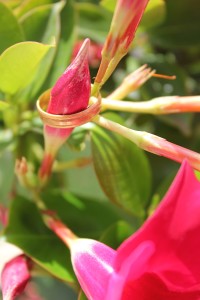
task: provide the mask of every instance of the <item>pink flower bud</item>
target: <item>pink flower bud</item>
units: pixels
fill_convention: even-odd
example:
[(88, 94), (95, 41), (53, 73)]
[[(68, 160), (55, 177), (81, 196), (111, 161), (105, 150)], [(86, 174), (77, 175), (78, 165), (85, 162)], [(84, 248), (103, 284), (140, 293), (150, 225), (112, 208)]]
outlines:
[(152, 134), (143, 132), (141, 136), (141, 141), (140, 139), (139, 147), (147, 151), (157, 155), (166, 157), (170, 159), (178, 162), (181, 163), (186, 159), (193, 168), (200, 171), (200, 154), (196, 152), (180, 146), (167, 141), (166, 139), (157, 136)]
[(24, 255), (21, 255), (14, 258), (5, 264), (5, 265), (1, 274), (1, 283), (3, 296), (3, 300), (12, 300), (22, 293), (26, 285), (30, 278), (29, 267), (28, 261)]
[[(60, 77), (51, 91), (50, 99), (48, 107), (47, 112), (51, 114), (61, 115), (77, 113), (87, 108), (89, 100), (90, 94), (90, 77), (88, 63), (88, 59), (89, 39), (86, 39), (73, 62), (70, 64), (61, 77)], [(45, 154), (39, 174), (41, 178), (48, 177), (50, 174), (54, 158), (58, 150), (66, 140), (72, 132), (73, 128), (69, 128), (65, 129), (61, 128), (55, 128), (45, 125), (44, 127), (45, 149)]]
[(112, 21), (110, 29), (103, 51), (105, 55), (112, 57), (117, 53), (126, 54), (133, 39), (136, 31), (145, 9), (149, 0), (118, 0)]
[(104, 46), (102, 52), (102, 59), (100, 67), (97, 75), (95, 80), (96, 84), (102, 85), (109, 77), (112, 73), (120, 60), (127, 53), (132, 42), (136, 31), (145, 9), (147, 4), (149, 0), (118, 0), (114, 14), (109, 32)]

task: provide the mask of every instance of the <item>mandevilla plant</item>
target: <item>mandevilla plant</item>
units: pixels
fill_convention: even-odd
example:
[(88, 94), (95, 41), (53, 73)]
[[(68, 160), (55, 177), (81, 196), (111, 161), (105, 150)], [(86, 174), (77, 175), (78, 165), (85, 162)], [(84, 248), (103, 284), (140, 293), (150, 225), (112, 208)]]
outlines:
[[(198, 80), (200, 76), (199, 67), (200, 45), (197, 32), (200, 21), (200, 4), (198, 0), (167, 0), (103, 0), (99, 3), (70, 0), (16, 1), (0, 1), (0, 118), (0, 218), (2, 230), (0, 245), (0, 267), (2, 300), (40, 300), (44, 299), (95, 300), (200, 300), (200, 261), (198, 253), (199, 245), (200, 186), (199, 121), (200, 101)], [(179, 166), (177, 162), (182, 164), (170, 188), (170, 185)]]

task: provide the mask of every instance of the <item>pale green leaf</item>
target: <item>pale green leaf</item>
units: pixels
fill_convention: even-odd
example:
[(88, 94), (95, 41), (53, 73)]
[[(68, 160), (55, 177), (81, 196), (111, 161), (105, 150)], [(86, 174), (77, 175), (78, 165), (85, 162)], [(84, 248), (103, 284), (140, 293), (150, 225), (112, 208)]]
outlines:
[(5, 51), (0, 57), (0, 90), (5, 93), (10, 94), (14, 94), (16, 93), (30, 83), (37, 71), (39, 65), (41, 61), (47, 53), (52, 46), (50, 45), (46, 45), (34, 42), (22, 42), (24, 43), (19, 43), (12, 46)]

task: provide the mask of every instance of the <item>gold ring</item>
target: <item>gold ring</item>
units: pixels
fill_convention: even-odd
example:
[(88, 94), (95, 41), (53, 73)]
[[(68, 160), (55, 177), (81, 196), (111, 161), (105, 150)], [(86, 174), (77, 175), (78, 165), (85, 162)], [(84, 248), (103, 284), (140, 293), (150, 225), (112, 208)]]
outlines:
[(89, 102), (93, 102), (86, 109), (80, 112), (72, 114), (66, 115), (58, 115), (47, 113), (45, 110), (47, 109), (50, 97), (50, 94), (51, 90), (47, 90), (47, 91), (43, 93), (37, 101), (36, 105), (39, 113), (40, 117), (45, 125), (46, 125), (57, 128), (72, 128), (85, 124), (89, 122), (100, 112), (101, 108), (101, 98), (100, 94), (97, 98), (95, 97), (91, 97)]

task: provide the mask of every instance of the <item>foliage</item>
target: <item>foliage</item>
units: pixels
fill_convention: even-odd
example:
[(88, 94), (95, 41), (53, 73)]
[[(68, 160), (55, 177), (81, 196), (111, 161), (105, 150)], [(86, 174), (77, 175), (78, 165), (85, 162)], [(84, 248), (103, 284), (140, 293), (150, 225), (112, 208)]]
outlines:
[[(40, 1), (28, 0), (24, 1), (2, 0), (0, 4), (0, 164), (0, 200), (9, 210), (9, 224), (2, 234), (7, 240), (21, 248), (25, 253), (37, 265), (36, 273), (39, 277), (45, 271), (46, 277), (51, 276), (58, 296), (60, 286), (56, 279), (63, 281), (64, 297), (61, 291), (59, 299), (78, 299), (79, 288), (71, 265), (69, 252), (64, 245), (44, 224), (38, 206), (38, 200), (33, 189), (28, 189), (19, 183), (14, 173), (14, 161), (26, 156), (32, 182), (37, 182), (37, 174), (43, 155), (43, 138), (42, 123), (35, 107), (36, 100), (43, 92), (52, 87), (70, 62), (75, 43), (87, 37), (102, 45), (107, 35), (116, 1), (106, 0), (91, 2), (68, 0), (44, 0)], [(56, 211), (61, 220), (66, 224), (79, 236), (98, 239), (115, 248), (129, 235), (140, 226), (149, 213), (161, 199), (168, 187), (179, 165), (169, 160), (146, 153), (124, 138), (92, 123), (88, 123), (75, 129), (70, 137), (58, 154), (57, 160), (54, 166), (52, 177), (39, 196), (44, 202), (48, 209)], [(118, 86), (126, 75), (145, 63), (159, 73), (178, 76), (174, 82), (156, 78), (152, 78), (138, 90), (129, 95), (128, 100), (144, 101), (160, 96), (183, 95), (196, 95), (200, 93), (199, 81), (200, 77), (200, 40), (199, 36), (200, 14), (200, 0), (151, 0), (129, 54), (124, 58), (103, 88), (102, 94), (106, 96)], [(103, 114), (130, 128), (146, 131), (165, 138), (175, 143), (198, 152), (200, 144), (199, 116), (194, 114), (155, 116), (121, 112), (117, 113)], [(41, 293), (47, 299), (52, 299), (43, 286)], [(96, 67), (91, 67), (91, 78), (97, 74)], [(83, 294), (79, 299), (85, 299)]]

